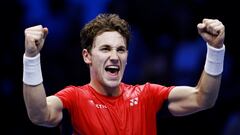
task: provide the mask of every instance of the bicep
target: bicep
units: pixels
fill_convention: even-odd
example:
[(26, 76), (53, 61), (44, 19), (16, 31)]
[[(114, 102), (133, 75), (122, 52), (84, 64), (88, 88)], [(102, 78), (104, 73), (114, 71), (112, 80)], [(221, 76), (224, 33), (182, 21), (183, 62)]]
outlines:
[(59, 124), (61, 122), (62, 118), (62, 113), (63, 105), (61, 100), (56, 96), (50, 96), (46, 98), (47, 102), (47, 103), (49, 115), (47, 116), (49, 116), (48, 120), (49, 126), (55, 126)]
[(184, 86), (177, 86), (171, 90), (168, 97), (169, 103), (168, 107), (170, 112), (174, 115), (177, 116), (181, 116), (186, 115), (199, 111), (199, 107), (197, 99), (198, 90), (194, 87)]

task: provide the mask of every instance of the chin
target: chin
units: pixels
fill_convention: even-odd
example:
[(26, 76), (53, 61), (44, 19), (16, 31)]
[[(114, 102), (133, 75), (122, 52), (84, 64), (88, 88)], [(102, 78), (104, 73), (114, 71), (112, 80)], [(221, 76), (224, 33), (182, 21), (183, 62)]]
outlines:
[(107, 87), (114, 88), (118, 87), (121, 81), (119, 80), (113, 80), (109, 81), (109, 80), (105, 82), (105, 84)]

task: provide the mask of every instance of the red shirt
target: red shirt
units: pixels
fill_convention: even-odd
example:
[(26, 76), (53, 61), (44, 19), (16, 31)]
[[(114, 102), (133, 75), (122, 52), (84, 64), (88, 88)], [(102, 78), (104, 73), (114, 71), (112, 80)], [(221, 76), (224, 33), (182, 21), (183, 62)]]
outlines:
[(147, 83), (143, 85), (128, 85), (121, 82), (120, 87), (121, 94), (116, 97), (111, 97), (102, 95), (96, 92), (89, 84), (82, 86), (77, 87), (73, 86), (69, 86), (55, 94), (56, 96), (60, 98), (62, 102), (64, 107), (69, 111), (73, 128), (74, 135), (76, 134), (87, 135), (152, 135), (156, 135), (156, 115), (157, 111), (161, 109), (163, 103), (168, 97), (170, 90), (174, 87), (167, 87), (155, 84)]

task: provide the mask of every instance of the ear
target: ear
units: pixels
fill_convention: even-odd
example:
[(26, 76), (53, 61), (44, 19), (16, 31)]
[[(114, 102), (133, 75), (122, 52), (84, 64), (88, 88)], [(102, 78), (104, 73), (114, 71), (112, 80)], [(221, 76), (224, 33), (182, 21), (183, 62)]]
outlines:
[(91, 60), (91, 55), (88, 51), (87, 49), (83, 49), (82, 52), (83, 59), (85, 63), (89, 65), (89, 63), (90, 65), (92, 61)]

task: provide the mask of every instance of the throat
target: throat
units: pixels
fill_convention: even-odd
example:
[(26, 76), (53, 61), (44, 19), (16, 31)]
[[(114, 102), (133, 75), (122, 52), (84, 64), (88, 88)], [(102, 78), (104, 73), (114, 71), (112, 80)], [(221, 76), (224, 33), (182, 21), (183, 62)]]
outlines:
[(106, 96), (112, 97), (119, 96), (121, 93), (119, 86), (117, 87), (110, 87), (104, 86), (98, 83), (95, 83), (92, 81), (91, 80), (90, 85), (93, 89), (94, 88), (95, 91), (100, 94)]

